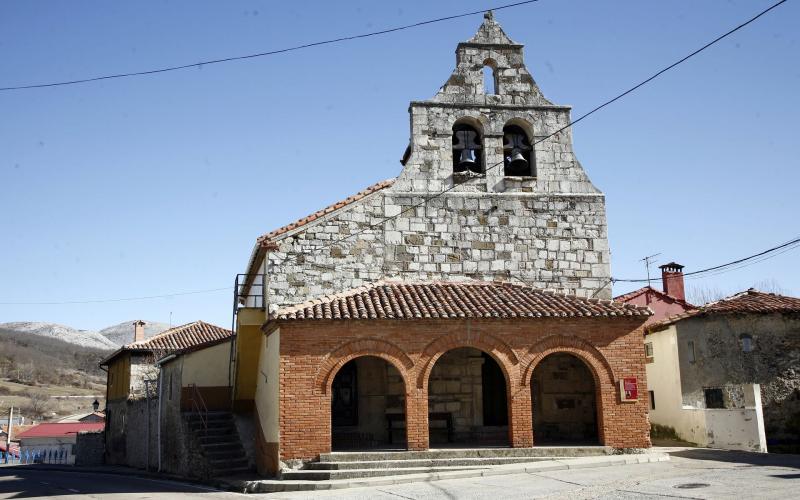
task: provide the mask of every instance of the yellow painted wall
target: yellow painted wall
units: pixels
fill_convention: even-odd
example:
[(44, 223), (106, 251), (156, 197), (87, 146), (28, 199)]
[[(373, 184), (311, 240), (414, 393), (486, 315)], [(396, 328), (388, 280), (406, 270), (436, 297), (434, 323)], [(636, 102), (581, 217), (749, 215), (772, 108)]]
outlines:
[(237, 314), (237, 318), (236, 361), (237, 359), (234, 398), (238, 401), (252, 401), (255, 397), (260, 348), (263, 335), (261, 331), (261, 327), (265, 320), (265, 312), (259, 308), (242, 308)]
[(130, 390), (130, 368), (131, 358), (129, 353), (123, 353), (116, 357), (108, 366), (108, 374), (107, 378), (108, 392), (108, 400), (111, 401), (127, 398)]
[(220, 387), (229, 385), (228, 379), (230, 356), (230, 341), (219, 344), (183, 355), (183, 366), (181, 380), (182, 387), (188, 387), (191, 383), (201, 387)]
[(259, 350), (260, 360), (258, 367), (257, 388), (255, 396), (255, 403), (266, 443), (279, 443), (279, 408), (280, 346), (280, 330), (278, 329), (267, 335), (262, 335), (262, 342)]

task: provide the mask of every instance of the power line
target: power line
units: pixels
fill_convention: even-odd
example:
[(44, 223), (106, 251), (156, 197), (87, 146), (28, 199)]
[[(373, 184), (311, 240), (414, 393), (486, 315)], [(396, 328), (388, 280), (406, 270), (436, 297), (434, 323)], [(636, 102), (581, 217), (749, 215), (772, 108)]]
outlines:
[[(708, 273), (712, 273), (712, 275), (718, 274), (750, 265), (765, 260), (774, 256), (773, 253), (778, 252), (776, 255), (780, 254), (800, 246), (800, 237), (755, 254), (723, 264), (683, 274), (686, 277), (690, 277), (697, 276)], [(648, 278), (626, 279), (611, 278), (613, 282), (625, 282), (632, 283), (647, 282)], [(739, 264), (749, 263), (744, 266)], [(738, 265), (738, 267), (730, 267)]]
[(103, 303), (148, 300), (152, 299), (167, 298), (177, 296), (191, 295), (198, 294), (216, 292), (224, 290), (231, 291), (231, 286), (219, 288), (179, 292), (159, 295), (132, 297), (104, 299), (91, 299), (81, 300), (59, 301), (23, 302), (0, 302), (0, 305), (59, 305), (80, 304)]
[(0, 91), (7, 91), (73, 85), (113, 79), (151, 75), (216, 64), (257, 58), (285, 53), (315, 47), (377, 36), (437, 23), (484, 13), (488, 10), (502, 10), (537, 2), (540, 0), (527, 0), (479, 10), (432, 19), (377, 31), (325, 40), (270, 51), (203, 61), (187, 64), (134, 72), (122, 73), (65, 81), (37, 84), (30, 84), (6, 87), (0, 87)]
[[(685, 56), (660, 70), (644, 80), (614, 97), (608, 100), (548, 135), (534, 142), (533, 147), (562, 132), (585, 119), (609, 105), (640, 88), (665, 73), (748, 25), (788, 0), (781, 0), (776, 3)], [(470, 181), (473, 178), (467, 178), (462, 182), (453, 184), (444, 190), (429, 196), (421, 195), (424, 199), (420, 202), (409, 206), (392, 216), (386, 217), (360, 230), (309, 250), (304, 255), (328, 248), (341, 242), (362, 234), (395, 219), (412, 210), (424, 206), (433, 199), (437, 198)], [(486, 168), (485, 173), (505, 163), (501, 161)], [(302, 229), (291, 236), (306, 232), (308, 229)], [(297, 258), (295, 253), (286, 257), (292, 257)]]
[[(751, 23), (788, 0), (781, 0), (776, 3), (682, 58), (657, 72), (651, 76), (620, 94), (610, 99), (550, 134), (534, 142), (534, 146), (560, 133), (648, 83)], [(446, 189), (430, 196), (424, 197), (423, 201), (412, 205), (402, 210), (396, 215), (387, 217), (359, 231), (311, 249), (302, 255), (319, 251), (363, 233), (376, 227), (381, 226), (407, 212), (425, 205), (430, 201), (451, 191), (456, 187), (469, 182), (469, 178), (461, 183), (454, 183)], [(0, 305), (51, 305), (114, 302), (143, 300), (193, 294), (206, 293), (231, 289), (228, 287), (220, 288), (142, 297), (53, 302), (0, 302)], [(711, 268), (686, 274), (685, 277), (719, 269), (749, 260), (786, 247), (791, 244), (800, 242), (799, 238), (780, 246), (743, 259)], [(419, 25), (475, 14), (483, 11), (474, 12), (447, 17), (392, 29), (396, 31)], [(530, 3), (537, 0), (526, 1), (499, 7), (494, 10)], [(611, 282), (639, 282), (648, 280), (640, 280), (616, 279), (612, 278)], [(499, 162), (484, 170), (488, 171), (497, 167), (504, 162)], [(344, 38), (349, 39), (369, 36), (373, 34)], [(289, 254), (287, 260), (292, 257), (296, 259), (298, 254)], [(304, 233), (308, 229), (302, 229), (293, 235)], [(240, 56), (240, 58), (257, 57), (258, 55)], [(389, 30), (372, 33), (375, 34), (389, 32)], [(334, 42), (318, 42), (317, 45)], [(52, 86), (58, 84), (51, 84), (43, 86)], [(296, 48), (282, 50), (296, 50)]]

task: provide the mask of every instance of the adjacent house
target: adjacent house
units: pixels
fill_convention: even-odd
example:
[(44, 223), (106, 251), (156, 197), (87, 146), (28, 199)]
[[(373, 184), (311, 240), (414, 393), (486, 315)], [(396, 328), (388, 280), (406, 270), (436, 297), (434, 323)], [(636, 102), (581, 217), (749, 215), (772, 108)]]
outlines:
[[(158, 466), (161, 471), (192, 477), (227, 476), (252, 470), (254, 445), (251, 419), (235, 419), (230, 411), (232, 394), (230, 365), (232, 337), (227, 335), (175, 351), (158, 361), (160, 372), (158, 416)], [(243, 426), (249, 440), (240, 440), (238, 427)]]
[[(134, 325), (134, 342), (124, 346), (102, 361), (101, 366), (107, 369), (106, 442), (106, 463), (123, 464), (143, 468), (152, 466), (158, 462), (157, 447), (151, 445), (158, 428), (157, 407), (159, 372), (157, 360), (179, 351), (230, 339), (232, 331), (201, 321), (197, 321), (169, 329), (148, 339), (144, 339), (144, 322), (138, 320)], [(208, 366), (223, 368), (226, 372), (230, 355), (221, 357)]]
[(663, 290), (659, 290), (649, 285), (614, 298), (616, 301), (648, 307), (653, 311), (653, 315), (647, 320), (646, 324), (651, 324), (672, 316), (696, 309), (698, 308), (686, 301), (683, 271), (684, 266), (673, 262), (660, 266), (662, 274), (662, 284)]
[(101, 432), (104, 428), (104, 422), (61, 422), (57, 423), (41, 423), (15, 435), (20, 444), (20, 452), (22, 456), (40, 456), (57, 457), (60, 462), (65, 464), (74, 465), (76, 461), (76, 444), (79, 433), (90, 432)]
[(398, 178), (380, 182), (344, 200), (256, 239), (246, 274), (239, 277), (233, 373), (233, 411), (254, 413), (258, 469), (267, 475), (333, 450), (384, 448), (419, 450), (444, 446), (497, 446), (528, 447), (546, 444), (599, 444), (621, 449), (650, 447), (647, 401), (639, 394), (646, 386), (643, 330), (651, 311), (647, 306), (612, 302), (605, 197), (592, 183), (573, 152), (569, 108), (547, 100), (524, 65), (523, 46), (511, 40), (488, 12), (476, 35), (456, 47), (456, 68), (433, 99), (410, 102), (410, 139)]
[(651, 403), (650, 419), (652, 423), (671, 427), (680, 438), (705, 446), (760, 451), (781, 451), (798, 452), (800, 446), (800, 299), (750, 289), (738, 294), (668, 318), (648, 326), (645, 342), (649, 354), (647, 372)]

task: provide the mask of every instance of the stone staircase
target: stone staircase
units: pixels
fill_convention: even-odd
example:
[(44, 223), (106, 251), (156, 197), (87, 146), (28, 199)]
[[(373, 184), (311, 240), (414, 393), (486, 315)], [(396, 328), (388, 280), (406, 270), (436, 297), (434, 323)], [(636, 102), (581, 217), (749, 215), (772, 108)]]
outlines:
[(414, 452), (405, 451), (339, 452), (321, 454), (318, 461), (308, 463), (300, 470), (285, 470), (281, 473), (280, 480), (321, 481), (347, 479), (376, 478), (375, 477), (487, 469), (494, 466), (537, 462), (572, 457), (604, 456), (612, 454), (612, 449), (601, 446), (579, 447), (494, 448), (458, 449), (445, 449)]
[(205, 459), (211, 477), (231, 476), (253, 472), (254, 470), (250, 463), (238, 433), (232, 413), (223, 411), (209, 411), (207, 415), (207, 428), (204, 429), (203, 421), (198, 413), (185, 413), (184, 417)]

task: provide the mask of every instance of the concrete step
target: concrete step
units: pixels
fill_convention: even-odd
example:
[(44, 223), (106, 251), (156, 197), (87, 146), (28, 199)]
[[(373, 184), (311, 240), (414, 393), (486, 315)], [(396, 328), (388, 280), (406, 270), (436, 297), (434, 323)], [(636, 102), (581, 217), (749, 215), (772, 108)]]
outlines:
[(508, 474), (535, 473), (562, 470), (590, 468), (669, 461), (669, 456), (661, 453), (642, 453), (642, 454), (590, 456), (575, 458), (559, 458), (531, 463), (524, 463), (427, 473), (403, 474), (353, 479), (341, 479), (321, 480), (251, 479), (238, 477), (220, 476), (217, 485), (222, 488), (245, 493), (263, 493), (326, 490), (355, 487), (382, 486), (452, 479), (462, 479), (486, 476), (496, 476)]
[(427, 474), (441, 472), (445, 472), (467, 470), (484, 470), (489, 468), (489, 466), (471, 466), (449, 467), (445, 466), (443, 467), (428, 467), (406, 468), (388, 469), (382, 468), (339, 470), (303, 470), (283, 471), (281, 474), (281, 480), (298, 480), (317, 481), (379, 477), (412, 474)]
[(241, 443), (237, 440), (226, 439), (228, 440), (210, 441), (201, 442), (200, 445), (204, 451), (214, 451), (218, 449), (226, 449), (232, 447), (242, 448)]
[(245, 467), (249, 466), (248, 460), (245, 456), (241, 456), (238, 458), (210, 459), (206, 459), (209, 465), (212, 469), (219, 469), (241, 467)]
[(228, 460), (237, 459), (244, 456), (246, 451), (240, 446), (239, 447), (224, 449), (219, 449), (212, 451), (203, 450), (203, 453), (208, 460), (220, 460), (224, 459)]
[(233, 427), (228, 428), (228, 427), (223, 428), (217, 427), (210, 427), (207, 429), (203, 429), (201, 426), (196, 428), (191, 428), (192, 432), (193, 432), (199, 437), (204, 437), (223, 438), (227, 436), (232, 437), (237, 435), (237, 430)]
[(392, 460), (415, 460), (438, 459), (473, 458), (530, 457), (577, 457), (611, 455), (614, 449), (603, 446), (543, 446), (530, 448), (455, 448), (433, 449), (425, 451), (382, 451), (360, 452), (335, 452), (320, 454), (319, 462), (354, 462)]
[(218, 478), (223, 477), (237, 476), (238, 475), (252, 473), (253, 469), (249, 467), (216, 468), (212, 469), (212, 477)]
[(527, 463), (554, 459), (554, 457), (479, 457), (477, 458), (443, 458), (396, 460), (361, 461), (329, 462), (312, 462), (307, 465), (304, 470), (341, 470), (364, 469), (399, 469), (406, 468), (439, 467), (484, 466), (500, 465), (518, 463)]

